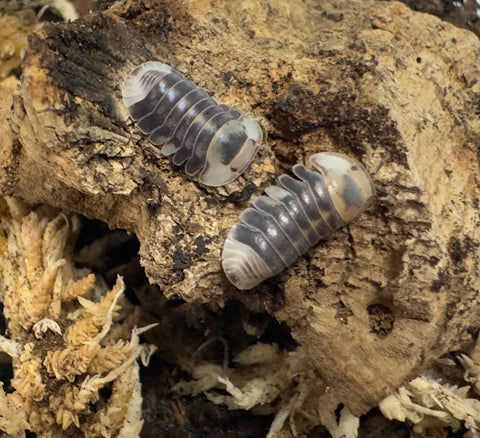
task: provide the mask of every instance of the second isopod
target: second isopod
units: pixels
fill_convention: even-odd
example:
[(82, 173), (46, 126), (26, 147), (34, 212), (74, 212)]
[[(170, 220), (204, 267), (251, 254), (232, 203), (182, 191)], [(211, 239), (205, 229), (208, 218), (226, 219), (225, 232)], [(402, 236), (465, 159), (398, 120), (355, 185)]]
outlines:
[(266, 279), (279, 273), (321, 240), (329, 236), (336, 230), (352, 221), (364, 210), (375, 193), (375, 189), (369, 174), (359, 162), (340, 153), (315, 153), (309, 160), (314, 171), (300, 163), (291, 168), (296, 178), (283, 173), (278, 179), (278, 184), (267, 188), (265, 196), (261, 196), (253, 200), (252, 205), (240, 214), (239, 222), (230, 229), (225, 242), (222, 257), (222, 265), (225, 273), (230, 282), (239, 289), (250, 289)]

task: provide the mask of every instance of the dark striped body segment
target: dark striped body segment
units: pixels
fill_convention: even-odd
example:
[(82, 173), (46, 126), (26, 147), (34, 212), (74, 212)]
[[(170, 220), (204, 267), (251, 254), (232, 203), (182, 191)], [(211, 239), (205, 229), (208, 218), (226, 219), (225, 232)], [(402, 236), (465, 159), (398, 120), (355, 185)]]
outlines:
[(183, 165), (186, 173), (206, 185), (219, 186), (231, 182), (244, 172), (253, 159), (262, 141), (262, 132), (258, 124), (251, 118), (220, 104), (179, 72), (164, 63), (151, 61), (136, 67), (127, 77), (122, 88), (123, 101), (131, 117), (143, 133), (148, 135), (153, 146), (162, 146), (161, 153), (167, 156), (173, 156), (173, 163), (178, 166)]
[(277, 274), (290, 265), (309, 249), (341, 227), (349, 223), (361, 213), (375, 194), (375, 190), (369, 174), (359, 162), (342, 154), (324, 152), (315, 154), (309, 159), (312, 170), (301, 164), (294, 165), (292, 170), (297, 179), (283, 173), (278, 179), (278, 184), (265, 189), (266, 195), (254, 199), (251, 206), (242, 212), (237, 223), (229, 231), (222, 254), (222, 265), (225, 273), (230, 282), (239, 289), (250, 289), (266, 279)]

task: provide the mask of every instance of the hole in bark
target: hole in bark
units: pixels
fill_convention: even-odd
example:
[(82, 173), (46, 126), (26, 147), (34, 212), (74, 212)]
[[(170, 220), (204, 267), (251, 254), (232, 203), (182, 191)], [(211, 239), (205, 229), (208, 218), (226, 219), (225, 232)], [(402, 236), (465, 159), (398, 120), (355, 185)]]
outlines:
[[(126, 232), (125, 230), (119, 229), (110, 230), (106, 223), (99, 220), (89, 220), (82, 217), (82, 226), (76, 242), (74, 250), (75, 256), (75, 264), (79, 267), (86, 267), (96, 272), (106, 273), (117, 267), (128, 263), (134, 258), (138, 258), (138, 253), (140, 246), (135, 234)], [(115, 283), (116, 273), (123, 274), (117, 271), (112, 280), (112, 284)]]
[(341, 412), (344, 406), (343, 402), (342, 404), (341, 402), (334, 411), (337, 423), (338, 424), (340, 420), (341, 416)]
[(395, 318), (391, 309), (385, 305), (378, 303), (368, 305), (367, 309), (369, 316), (369, 320), (371, 331), (381, 338), (387, 337), (392, 331)]
[(349, 307), (347, 307), (341, 300), (333, 306), (336, 307), (337, 311), (335, 315), (335, 319), (337, 319), (341, 322), (346, 325), (348, 324), (348, 317), (352, 316), (354, 314), (353, 313)]
[(14, 390), (10, 384), (11, 380), (13, 377), (13, 370), (11, 362), (11, 361), (6, 360), (8, 361), (0, 363), (0, 381), (3, 385), (3, 388), (6, 393), (10, 393), (14, 392)]

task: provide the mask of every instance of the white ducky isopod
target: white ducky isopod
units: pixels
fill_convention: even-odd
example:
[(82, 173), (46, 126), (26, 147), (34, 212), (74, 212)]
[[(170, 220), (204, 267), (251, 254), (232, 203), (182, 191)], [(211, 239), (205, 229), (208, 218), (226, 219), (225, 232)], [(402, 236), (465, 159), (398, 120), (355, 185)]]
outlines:
[(230, 229), (225, 242), (222, 255), (222, 266), (227, 277), (232, 284), (239, 289), (251, 289), (266, 279), (279, 273), (321, 240), (329, 236), (336, 230), (351, 222), (368, 206), (370, 201), (375, 194), (375, 189), (369, 173), (359, 162), (343, 154), (324, 152), (312, 155), (309, 161), (313, 170), (302, 164), (293, 165), (292, 171), (296, 178), (283, 174), (278, 179), (278, 184), (268, 187), (265, 191), (266, 195), (255, 198), (252, 202), (252, 206), (242, 212), (237, 223)]
[(245, 171), (253, 159), (262, 141), (262, 130), (253, 118), (219, 103), (182, 74), (166, 64), (154, 61), (149, 61), (135, 68), (127, 77), (122, 88), (123, 101), (131, 117), (142, 132), (146, 134), (154, 147), (161, 147), (160, 152), (166, 156), (172, 156), (173, 163), (178, 166), (183, 166), (186, 174), (207, 186), (221, 186), (233, 181)]

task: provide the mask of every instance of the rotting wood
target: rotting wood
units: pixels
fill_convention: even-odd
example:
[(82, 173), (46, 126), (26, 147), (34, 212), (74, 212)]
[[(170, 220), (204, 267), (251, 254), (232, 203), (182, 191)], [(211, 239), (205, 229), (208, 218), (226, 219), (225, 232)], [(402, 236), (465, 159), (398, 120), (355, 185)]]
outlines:
[[(267, 311), (292, 329), (292, 335), (305, 347), (329, 384), (336, 400), (348, 406), (358, 416), (442, 354), (468, 344), (478, 329), (478, 157), (475, 151), (480, 130), (476, 112), (478, 97), (476, 36), (425, 14), (414, 13), (401, 4), (380, 4), (374, 1), (322, 3), (295, 1), (221, 2), (191, 1), (180, 7), (178, 1), (117, 1), (108, 12), (93, 14), (71, 23), (47, 24), (29, 39), (20, 88), (0, 88), (0, 185), (2, 193), (33, 203), (45, 203), (83, 214), (135, 232), (141, 243), (141, 260), (151, 281), (159, 284), (166, 295), (222, 305), (226, 299), (236, 298), (255, 311)], [(281, 171), (319, 150), (333, 150), (357, 156), (372, 172), (382, 164), (374, 179), (380, 195), (363, 217), (301, 259), (288, 270), (247, 293), (234, 290), (221, 272), (220, 255), (225, 235), (252, 193), (247, 187), (257, 186), (257, 193)], [(133, 127), (121, 102), (120, 86), (126, 74), (138, 63), (154, 58), (173, 65), (224, 102), (251, 112), (262, 124), (268, 135), (257, 160), (239, 180), (222, 189), (206, 188), (185, 178), (184, 174), (150, 152), (147, 140)]]

